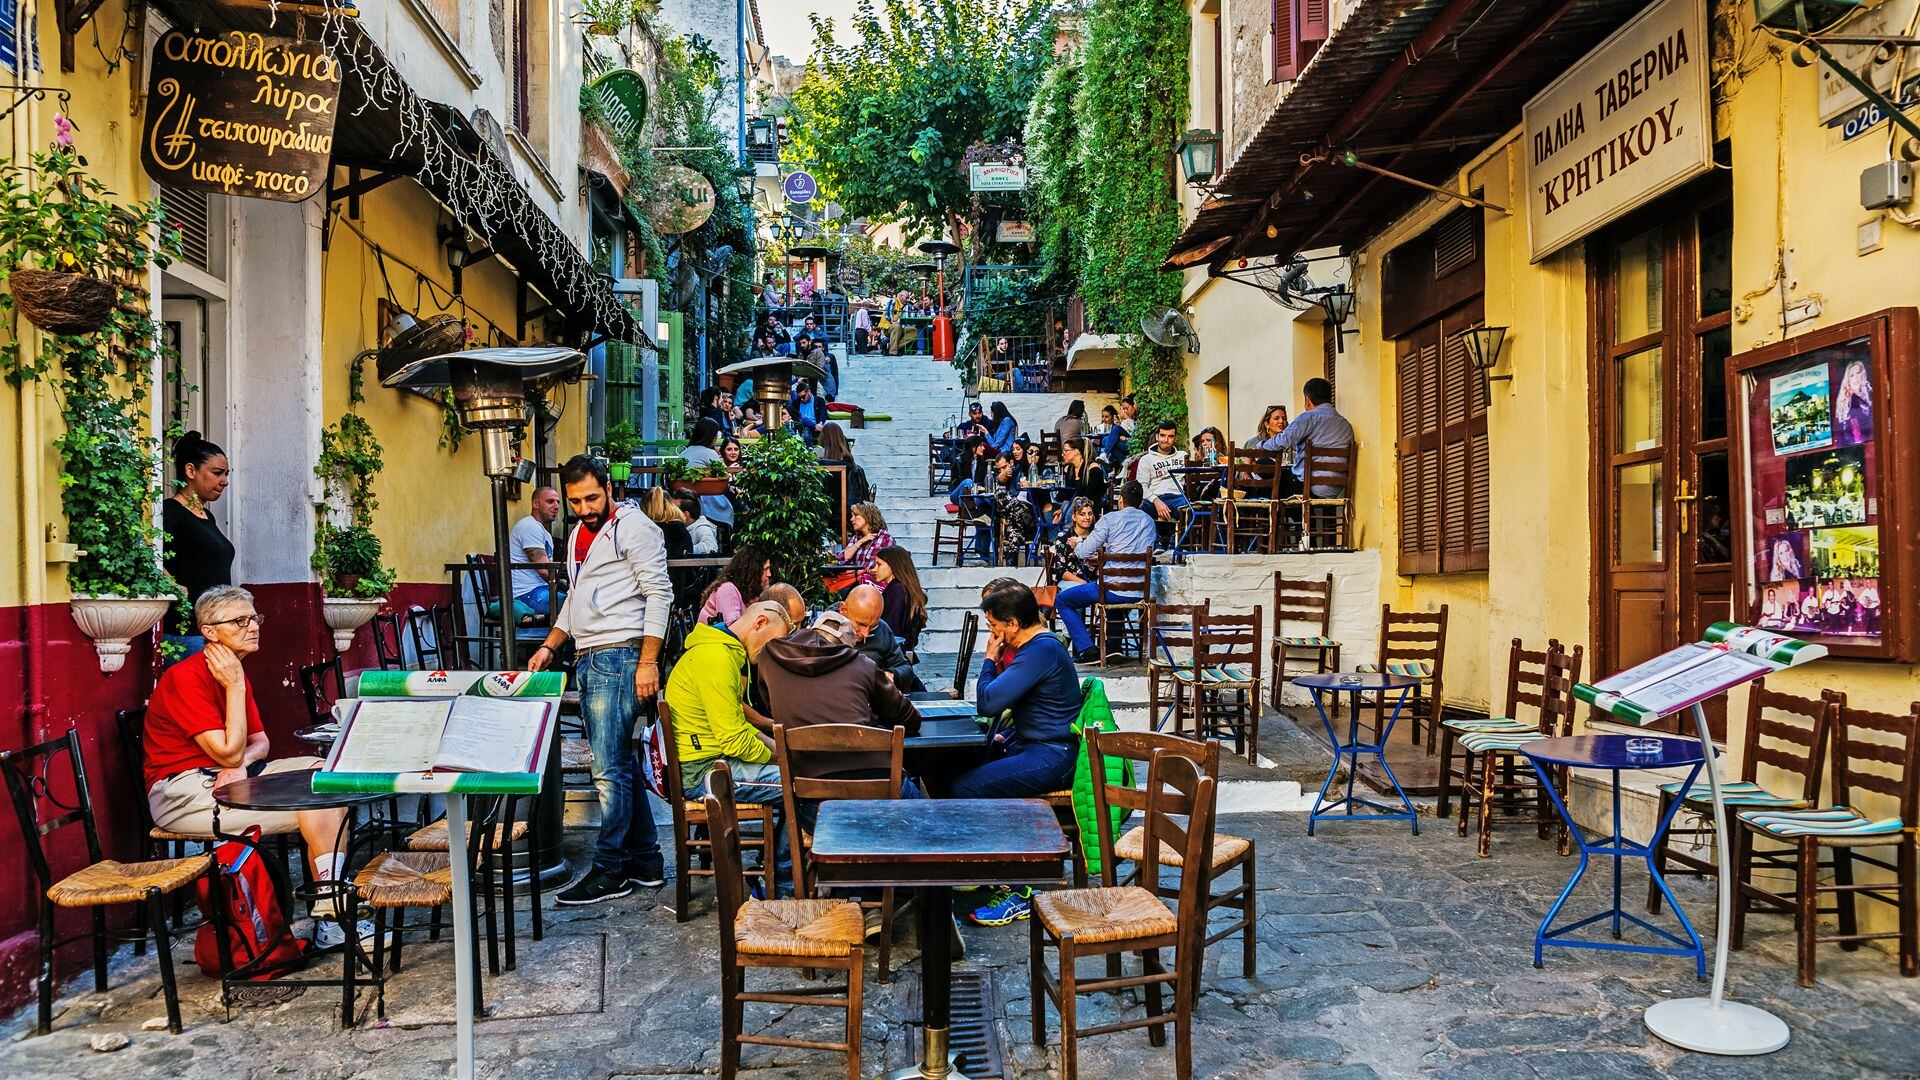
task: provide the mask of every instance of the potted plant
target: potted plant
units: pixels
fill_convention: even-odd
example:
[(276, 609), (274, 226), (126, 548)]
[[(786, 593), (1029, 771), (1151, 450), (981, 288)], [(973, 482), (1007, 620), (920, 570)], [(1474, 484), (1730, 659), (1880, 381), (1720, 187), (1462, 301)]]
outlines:
[[(104, 186), (84, 173), (84, 161), (71, 147), (71, 127), (59, 123), (54, 150), (34, 155), (28, 164), (0, 169), (0, 267), (9, 289), (0, 295), (0, 371), (13, 381), (48, 379), (56, 384), (64, 428), (54, 444), (61, 457), (61, 496), (70, 543), (78, 552), (67, 574), (74, 624), (94, 642), (102, 671), (121, 670), (133, 638), (145, 635), (181, 597), (181, 590), (159, 564), (161, 539), (154, 510), (162, 494), (159, 444), (150, 427), (151, 371), (159, 352), (159, 327), (151, 316), (144, 281), (177, 242), (177, 234), (162, 233), (157, 204), (118, 205)], [(32, 350), (11, 334), (16, 311), (44, 332)]]
[(699, 469), (689, 484), (694, 493), (703, 496), (723, 496), (727, 494), (732, 474), (725, 462), (717, 460), (707, 464)]
[(349, 408), (337, 422), (322, 431), (321, 454), (313, 472), (322, 481), (326, 499), (317, 506), (312, 564), (322, 587), (322, 615), (332, 633), (337, 651), (349, 649), (355, 632), (377, 614), (396, 581), (397, 573), (383, 564), (381, 543), (370, 522), (378, 503), (372, 485), (384, 466), (381, 448), (368, 422), (354, 410), (363, 400), (363, 367), (371, 353), (364, 352), (357, 356), (349, 371)]
[(615, 483), (625, 485), (631, 477), (631, 460), (641, 447), (641, 439), (629, 423), (622, 421), (609, 426), (606, 430), (601, 448), (608, 460), (609, 477)]
[(823, 561), (821, 545), (828, 535), (832, 503), (819, 479), (817, 455), (796, 435), (782, 427), (743, 447), (742, 467), (733, 486), (737, 509), (736, 544), (757, 546), (770, 554), (775, 580), (793, 582), (817, 602), (825, 597), (820, 570)]

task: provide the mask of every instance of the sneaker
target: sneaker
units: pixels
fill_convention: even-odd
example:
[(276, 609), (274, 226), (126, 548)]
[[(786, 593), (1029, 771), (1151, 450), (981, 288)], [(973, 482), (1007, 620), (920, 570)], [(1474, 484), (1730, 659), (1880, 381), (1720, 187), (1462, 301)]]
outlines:
[(1078, 663), (1092, 663), (1098, 661), (1100, 657), (1098, 646), (1090, 646), (1075, 653), (1073, 658)]
[(635, 886), (649, 888), (662, 887), (666, 879), (663, 867), (645, 867), (629, 864), (624, 873), (625, 880)]
[[(346, 943), (346, 930), (336, 918), (315, 919), (312, 940), (315, 949), (334, 949)], [(373, 923), (360, 919), (354, 924), (359, 943), (362, 948), (371, 948), (375, 942), (376, 930)], [(386, 944), (390, 946), (393, 942), (393, 930), (388, 930)]]
[(555, 897), (555, 903), (566, 906), (585, 906), (629, 895), (635, 886), (622, 875), (609, 874), (596, 869), (591, 869), (582, 878)]
[(988, 902), (970, 913), (969, 919), (976, 924), (983, 926), (1001, 926), (1030, 918), (1032, 888), (1022, 887), (1017, 889), (1001, 887), (994, 892)]

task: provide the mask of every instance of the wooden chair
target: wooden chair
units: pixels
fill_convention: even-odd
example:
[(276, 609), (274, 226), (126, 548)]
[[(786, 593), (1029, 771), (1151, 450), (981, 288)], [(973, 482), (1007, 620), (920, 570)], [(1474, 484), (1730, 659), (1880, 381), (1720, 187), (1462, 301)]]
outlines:
[[(691, 877), (714, 877), (713, 841), (704, 803), (687, 799), (683, 786), (680, 760), (669, 708), (663, 697), (656, 701), (657, 718), (667, 761), (664, 778), (668, 793), (666, 800), (672, 812), (675, 855), (676, 920), (682, 922), (690, 918)], [(764, 896), (776, 896), (775, 863), (776, 834), (772, 806), (746, 804), (732, 814), (737, 823), (745, 813), (745, 821), (758, 822), (759, 832), (743, 837), (740, 844), (760, 851), (761, 865), (754, 873), (763, 879)], [(693, 865), (697, 855), (701, 866)]]
[[(862, 724), (810, 724), (790, 728), (777, 723), (774, 728), (775, 759), (781, 774), (784, 812), (794, 866), (795, 895), (802, 900), (811, 898), (819, 886), (807, 865), (812, 830), (802, 828), (801, 808), (807, 804), (809, 821), (818, 803), (831, 799), (900, 799), (902, 790), (905, 728), (896, 726), (889, 730)], [(879, 910), (881, 922), (877, 978), (883, 983), (889, 979), (895, 891), (887, 886), (878, 901), (859, 901), (862, 910)], [(851, 775), (836, 774), (835, 767), (845, 768), (848, 754), (860, 754), (865, 761), (884, 755), (888, 762), (885, 776), (875, 776), (879, 769), (861, 768)]]
[[(1474, 767), (1472, 754), (1461, 754), (1461, 768), (1454, 768), (1458, 737), (1473, 732), (1533, 733), (1539, 730), (1539, 721), (1522, 718), (1519, 711), (1523, 705), (1537, 711), (1542, 705), (1540, 694), (1549, 652), (1559, 648), (1558, 639), (1550, 639), (1547, 650), (1526, 650), (1521, 638), (1511, 638), (1504, 710), (1499, 715), (1485, 717), (1459, 716), (1441, 720), (1439, 735), (1440, 759), (1440, 785), (1435, 814), (1443, 819), (1449, 816), (1454, 788), (1464, 789), (1473, 779)], [(1462, 833), (1467, 815), (1462, 813)]]
[[(1216, 780), (1203, 774), (1189, 758), (1157, 751), (1150, 758), (1146, 785), (1144, 834), (1140, 862), (1140, 881), (1157, 883), (1173, 852), (1180, 861), (1177, 914), (1153, 890), (1140, 885), (1060, 890), (1037, 893), (1033, 901), (1030, 944), (1030, 1010), (1034, 1045), (1045, 1044), (1047, 1003), (1050, 999), (1060, 1012), (1063, 1077), (1077, 1079), (1077, 1041), (1081, 1037), (1146, 1026), (1151, 1045), (1164, 1045), (1167, 1022), (1175, 1027), (1175, 1077), (1191, 1080), (1192, 1020), (1206, 926), (1206, 876), (1196, 869), (1211, 863)], [(1143, 1017), (1083, 1028), (1078, 1025), (1078, 995), (1133, 987), (1144, 987), (1147, 1006)], [(1082, 980), (1075, 971), (1080, 957), (1129, 953), (1141, 955), (1143, 975)], [(1046, 969), (1044, 951), (1049, 943), (1059, 951), (1059, 976)], [(1172, 968), (1161, 965), (1160, 949), (1174, 949)], [(1164, 1012), (1163, 990), (1173, 989), (1173, 1010)]]
[[(715, 873), (720, 946), (722, 1029), (720, 1077), (729, 1080), (738, 1074), (742, 1044), (839, 1051), (846, 1056), (846, 1080), (860, 1080), (864, 924), (860, 907), (853, 902), (823, 899), (756, 900), (744, 898), (740, 834), (730, 770), (723, 760), (709, 774), (701, 815), (711, 834), (710, 852)], [(790, 1006), (807, 1005), (843, 1009), (846, 1015), (845, 1041), (832, 1043), (744, 1033), (744, 1005), (749, 1002)], [(844, 970), (848, 975), (845, 996), (830, 996), (836, 987), (815, 985), (776, 991), (747, 991), (745, 984), (747, 968)]]
[[(1815, 985), (1817, 944), (1830, 941), (1851, 949), (1868, 940), (1897, 939), (1900, 974), (1910, 977), (1920, 974), (1920, 889), (1916, 888), (1917, 858), (1916, 824), (1920, 815), (1920, 701), (1903, 714), (1854, 709), (1834, 692), (1836, 705), (1831, 738), (1833, 764), (1832, 805), (1822, 808), (1745, 810), (1738, 813), (1740, 828), (1732, 853), (1739, 878), (1730, 934), (1735, 948), (1743, 944), (1747, 909), (1752, 902), (1793, 914), (1798, 942), (1798, 981), (1803, 988)], [(1763, 839), (1789, 845), (1781, 860), (1796, 870), (1792, 894), (1771, 892), (1754, 881), (1754, 841)], [(1863, 896), (1897, 908), (1896, 931), (1859, 933), (1856, 899)], [(1876, 819), (1858, 808), (1853, 797), (1862, 792), (1892, 800), (1896, 814)], [(1839, 933), (1820, 934), (1818, 899), (1824, 893), (1835, 895)], [(1834, 884), (1820, 884), (1819, 855), (1824, 847), (1834, 851)], [(1859, 862), (1888, 873), (1892, 879), (1857, 884), (1854, 863)], [(1861, 848), (1896, 847), (1893, 860), (1863, 854)]]
[(339, 654), (335, 653), (330, 659), (300, 666), (297, 671), (310, 725), (316, 725), (333, 722), (332, 704), (345, 696), (344, 668)]
[[(1208, 613), (1210, 601), (1195, 605), (1148, 604), (1146, 617), (1148, 640), (1149, 715), (1155, 731), (1165, 730), (1170, 724), (1176, 732), (1184, 729), (1184, 720), (1197, 695), (1193, 691), (1198, 684), (1197, 671), (1199, 663), (1198, 637), (1200, 620)], [(1168, 694), (1165, 711), (1161, 708), (1163, 690)]]
[(1223, 523), (1225, 552), (1231, 554), (1242, 553), (1242, 537), (1251, 537), (1250, 552), (1269, 553), (1277, 550), (1281, 477), (1286, 468), (1280, 452), (1241, 447), (1229, 449), (1228, 474), (1217, 501), (1219, 516)]
[[(145, 788), (144, 727), (147, 709), (143, 706), (116, 712), (116, 727), (126, 768), (136, 790), (131, 802), (136, 810), (136, 825), (143, 837), (142, 858), (149, 860), (188, 858), (190, 846), (208, 852), (216, 839), (212, 834), (190, 834), (161, 829), (154, 823)], [(198, 926), (198, 921), (188, 922), (184, 895), (177, 892), (168, 897), (173, 933), (178, 934)], [(274, 845), (281, 861), (286, 862), (289, 842), (301, 843), (300, 835), (296, 832), (262, 837), (263, 842)], [(134, 942), (136, 956), (145, 954), (145, 938)], [(136, 925), (144, 927), (145, 910), (139, 909)]]
[[(1419, 745), (1422, 721), (1428, 725), (1426, 744), (1431, 753), (1437, 740), (1436, 722), (1441, 713), (1448, 606), (1443, 604), (1437, 612), (1397, 612), (1389, 605), (1382, 605), (1382, 625), (1377, 663), (1360, 665), (1361, 672), (1383, 672), (1420, 678), (1424, 683), (1413, 692), (1400, 715), (1408, 721), (1411, 740)], [(1375, 696), (1375, 731), (1385, 724), (1389, 698), (1397, 700), (1397, 692)]]
[(979, 612), (972, 610), (963, 613), (952, 694), (955, 699), (964, 699), (968, 676), (971, 668), (979, 631)]
[[(1302, 464), (1300, 493), (1284, 500), (1286, 509), (1299, 512), (1299, 530), (1292, 546), (1297, 550), (1352, 550), (1352, 491), (1356, 449), (1353, 445), (1337, 448), (1319, 448), (1303, 443), (1297, 451)], [(1315, 496), (1312, 491), (1319, 487), (1339, 488), (1338, 496)]]
[[(1555, 642), (1550, 644), (1542, 670), (1539, 693), (1540, 711), (1538, 727), (1532, 732), (1474, 731), (1460, 736), (1460, 746), (1467, 752), (1467, 781), (1462, 790), (1462, 810), (1458, 831), (1464, 838), (1471, 806), (1477, 798), (1479, 834), (1477, 852), (1481, 858), (1489, 857), (1492, 831), (1494, 824), (1533, 824), (1543, 840), (1551, 827), (1559, 829), (1559, 851), (1564, 856), (1571, 852), (1571, 836), (1565, 824), (1552, 807), (1545, 785), (1556, 782), (1565, 790), (1568, 771), (1563, 767), (1554, 770), (1555, 776), (1538, 776), (1520, 757), (1519, 748), (1538, 739), (1571, 735), (1574, 716), (1573, 688), (1579, 678), (1584, 648), (1578, 645), (1568, 654)], [(1477, 758), (1480, 767), (1476, 778), (1474, 764)], [(1531, 814), (1524, 812), (1531, 802)]]
[(1201, 624), (1202, 662), (1197, 671), (1195, 731), (1204, 737), (1214, 737), (1225, 731), (1233, 737), (1236, 751), (1253, 764), (1258, 758), (1259, 720), (1263, 704), (1260, 692), (1262, 681), (1261, 667), (1264, 624), (1262, 609), (1258, 605), (1249, 613), (1209, 613)]
[[(1312, 672), (1339, 671), (1341, 643), (1329, 636), (1333, 593), (1333, 577), (1330, 571), (1323, 580), (1285, 578), (1280, 570), (1274, 573), (1274, 622), (1271, 652), (1270, 706), (1277, 711), (1281, 706), (1281, 692), (1289, 677), (1287, 668), (1290, 661), (1299, 660), (1313, 664)], [(1302, 635), (1286, 635), (1288, 622), (1310, 632)]]
[(422, 670), (450, 669), (454, 666), (446, 659), (452, 655), (450, 634), (446, 639), (441, 637), (441, 625), (436, 607), (432, 608), (415, 605), (409, 609), (406, 619), (407, 630), (413, 642), (417, 662)]
[[(1145, 809), (1144, 790), (1132, 786), (1136, 762), (1149, 762), (1155, 750), (1186, 757), (1200, 767), (1204, 775), (1219, 778), (1219, 743), (1144, 732), (1106, 732), (1087, 730), (1090, 776), (1105, 778), (1105, 758), (1114, 757), (1126, 760), (1129, 783), (1123, 786), (1101, 782), (1095, 786), (1095, 821), (1109, 822), (1112, 809), (1122, 809), (1128, 814)], [(1237, 920), (1214, 931), (1202, 942), (1202, 950), (1237, 933), (1241, 936), (1242, 976), (1251, 978), (1256, 968), (1256, 925), (1255, 846), (1252, 840), (1215, 832), (1207, 881), (1207, 928), (1212, 930), (1211, 914), (1216, 910), (1237, 910)], [(1138, 870), (1123, 880), (1118, 879), (1116, 861), (1140, 863), (1144, 856), (1146, 827), (1136, 825), (1116, 838), (1103, 834), (1100, 852), (1103, 885), (1140, 884)], [(1211, 892), (1212, 884), (1238, 869), (1241, 883), (1220, 893)], [(1183, 867), (1177, 852), (1162, 851), (1163, 866)], [(1156, 884), (1155, 891), (1164, 898), (1178, 899), (1178, 889)], [(1118, 976), (1117, 960), (1108, 970)]]
[(933, 566), (938, 568), (941, 553), (949, 548), (953, 550), (956, 567), (962, 566), (972, 548), (973, 539), (976, 533), (985, 530), (991, 539), (993, 526), (990, 520), (960, 517), (936, 519), (934, 539), (931, 556)]
[(376, 614), (371, 624), (378, 666), (383, 670), (397, 670), (405, 667), (401, 615), (396, 612), (389, 611)]
[[(1126, 654), (1114, 652), (1110, 640), (1118, 639), (1123, 649), (1128, 632), (1127, 624), (1131, 614), (1138, 613), (1144, 623), (1138, 638), (1142, 658), (1148, 654), (1144, 624), (1151, 601), (1152, 552), (1134, 554), (1101, 553), (1092, 568), (1099, 587), (1098, 597), (1091, 608), (1100, 655), (1099, 662), (1103, 668), (1112, 656)], [(1117, 618), (1123, 624), (1118, 632), (1113, 629), (1112, 621)]]
[[(1739, 778), (1721, 782), (1722, 804), (1737, 810), (1805, 809), (1814, 806), (1820, 794), (1832, 723), (1843, 698), (1832, 694), (1813, 699), (1767, 689), (1763, 679), (1751, 684)], [(1661, 785), (1660, 820), (1665, 818), (1674, 799), (1684, 799), (1683, 808), (1701, 819), (1699, 828), (1669, 829), (1654, 852), (1655, 865), (1666, 875), (1718, 876), (1717, 862), (1671, 850), (1671, 838), (1679, 834), (1704, 845), (1713, 836), (1711, 791), (1703, 778), (1683, 794), (1681, 782)], [(1759, 782), (1758, 768), (1764, 764), (1782, 773), (1780, 780), (1763, 787)], [(1659, 889), (1649, 881), (1649, 912), (1659, 912), (1661, 901)], [(1751, 853), (1764, 865), (1771, 865), (1774, 851)]]
[[(481, 838), (489, 856), (499, 860), (501, 875), (511, 881), (513, 843), (522, 842), (528, 867), (536, 868), (544, 864), (534, 831), (516, 813), (519, 799), (508, 796), (499, 822)], [(447, 820), (442, 818), (418, 829), (405, 838), (407, 850), (419, 852), (450, 852), (450, 835)], [(506, 928), (504, 969), (513, 970), (517, 968), (515, 890), (510, 886), (501, 890)], [(532, 940), (544, 939), (544, 922), (540, 874), (529, 871), (528, 880)], [(497, 954), (489, 956), (495, 975), (500, 967)], [(467, 828), (470, 834), (475, 827), (470, 821)], [(490, 939), (489, 946), (492, 950), (496, 943)]]
[[(163, 906), (167, 897), (191, 885), (214, 866), (208, 853), (182, 858), (125, 863), (103, 858), (78, 731), (69, 728), (64, 735), (15, 751), (0, 752), (0, 764), (23, 837), (38, 915), (37, 1035), (51, 1030), (55, 949), (77, 938), (56, 940), (56, 909), (89, 910), (95, 992), (107, 992), (108, 941), (153, 938), (159, 964), (169, 1032), (179, 1034), (182, 1029), (168, 920)], [(46, 837), (74, 823), (82, 826), (88, 865), (57, 878), (48, 858)], [(106, 918), (107, 906), (140, 904), (146, 917), (133, 931), (109, 930)], [(58, 791), (51, 760), (62, 751), (69, 755), (71, 791)], [(42, 800), (59, 812), (43, 820)]]
[(942, 458), (951, 446), (954, 453), (964, 453), (964, 444), (945, 444), (938, 435), (930, 433), (928, 437), (928, 498), (950, 491), (956, 482), (954, 464)]

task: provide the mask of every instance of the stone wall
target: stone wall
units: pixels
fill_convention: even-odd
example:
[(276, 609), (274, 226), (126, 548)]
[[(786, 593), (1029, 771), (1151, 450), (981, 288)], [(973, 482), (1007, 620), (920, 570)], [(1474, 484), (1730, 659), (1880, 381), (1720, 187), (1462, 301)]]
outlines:
[[(1215, 611), (1245, 612), (1259, 605), (1269, 634), (1272, 630), (1273, 582), (1276, 571), (1289, 579), (1318, 579), (1331, 572), (1334, 582), (1333, 614), (1329, 635), (1342, 643), (1341, 666), (1346, 669), (1377, 659), (1380, 622), (1380, 559), (1377, 551), (1267, 555), (1194, 555), (1183, 565), (1162, 565), (1155, 570), (1155, 598), (1168, 604), (1185, 604), (1208, 600)], [(1309, 704), (1306, 692), (1288, 687), (1282, 701), (1292, 704)], [(1290, 625), (1286, 629), (1295, 636), (1315, 633), (1317, 629)]]

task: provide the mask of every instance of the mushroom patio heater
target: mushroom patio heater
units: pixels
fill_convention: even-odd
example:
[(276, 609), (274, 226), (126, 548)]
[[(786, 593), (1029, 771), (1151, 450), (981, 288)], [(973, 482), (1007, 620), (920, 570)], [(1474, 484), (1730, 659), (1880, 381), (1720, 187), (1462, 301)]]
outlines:
[(919, 250), (935, 258), (937, 279), (936, 293), (938, 298), (932, 330), (932, 352), (935, 360), (951, 362), (954, 354), (954, 331), (952, 319), (945, 304), (944, 289), (944, 263), (948, 257), (961, 251), (959, 246), (948, 241), (935, 239), (923, 242), (918, 245)]
[(814, 378), (817, 385), (825, 380), (826, 372), (816, 364), (800, 358), (783, 356), (767, 356), (739, 362), (717, 369), (715, 375), (733, 375), (739, 378), (753, 378), (755, 387), (754, 399), (761, 409), (763, 429), (770, 434), (780, 427), (780, 411), (790, 397), (794, 377)]

